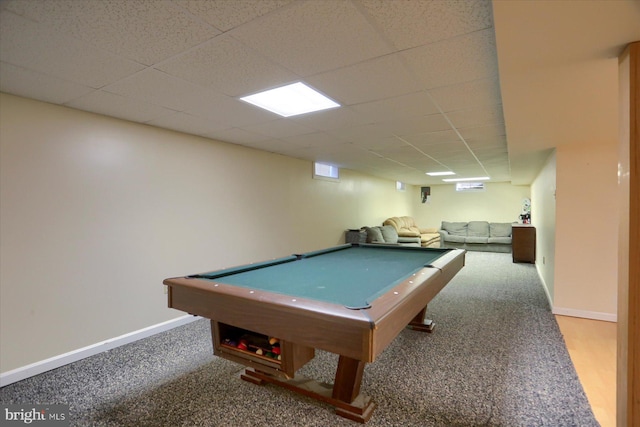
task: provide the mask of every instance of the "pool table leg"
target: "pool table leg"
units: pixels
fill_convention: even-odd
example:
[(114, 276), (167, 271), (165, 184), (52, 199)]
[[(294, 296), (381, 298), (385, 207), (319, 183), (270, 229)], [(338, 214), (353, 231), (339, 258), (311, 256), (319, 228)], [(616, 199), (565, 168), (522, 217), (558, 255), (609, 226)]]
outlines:
[(334, 384), (319, 383), (315, 380), (296, 375), (293, 379), (288, 380), (275, 377), (267, 373), (254, 369), (247, 368), (241, 376), (243, 380), (259, 385), (270, 383), (278, 385), (307, 396), (330, 404), (335, 407), (336, 414), (340, 416), (357, 422), (364, 423), (370, 419), (376, 406), (371, 397), (360, 394), (360, 388), (364, 371), (365, 362), (340, 355)]
[[(375, 403), (369, 398), (364, 396), (360, 396), (360, 388), (366, 362), (340, 355), (333, 386), (332, 398), (339, 402), (343, 402), (348, 405), (336, 405), (336, 414), (349, 419), (363, 423), (370, 418), (375, 407)], [(357, 405), (354, 405), (357, 399), (364, 400)]]
[(408, 325), (408, 327), (414, 330), (425, 332), (432, 332), (436, 324), (431, 320), (425, 318), (427, 309), (426, 305), (411, 321)]

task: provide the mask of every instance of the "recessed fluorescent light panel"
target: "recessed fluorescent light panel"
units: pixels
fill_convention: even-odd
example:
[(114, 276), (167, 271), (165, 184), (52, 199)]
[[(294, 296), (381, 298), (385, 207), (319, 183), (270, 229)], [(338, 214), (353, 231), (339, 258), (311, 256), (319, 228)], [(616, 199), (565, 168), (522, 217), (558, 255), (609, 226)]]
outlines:
[(440, 176), (455, 175), (455, 173), (451, 171), (444, 171), (440, 172), (427, 172), (426, 174), (430, 176)]
[(442, 181), (447, 182), (451, 182), (470, 181), (479, 181), (488, 180), (491, 178), (489, 177), (473, 177), (471, 178), (455, 178), (443, 179)]
[(312, 112), (339, 107), (340, 105), (301, 82), (288, 85), (240, 98), (241, 100), (252, 104), (277, 114), (284, 117), (288, 117)]

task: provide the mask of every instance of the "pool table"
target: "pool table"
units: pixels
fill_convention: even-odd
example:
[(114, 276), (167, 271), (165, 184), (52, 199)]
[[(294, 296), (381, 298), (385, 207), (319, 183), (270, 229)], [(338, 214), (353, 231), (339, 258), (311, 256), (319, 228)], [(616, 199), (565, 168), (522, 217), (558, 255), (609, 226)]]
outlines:
[[(365, 423), (371, 416), (376, 403), (359, 392), (365, 364), (374, 360), (404, 328), (408, 327), (422, 331), (431, 331), (433, 324), (425, 320), (426, 306), (464, 265), (466, 251), (458, 249), (440, 249), (354, 243), (227, 269), (167, 279), (169, 307), (210, 319), (215, 354), (248, 366), (241, 378), (257, 384), (274, 383), (334, 405), (337, 415)], [(299, 377), (295, 372), (314, 357), (315, 348), (339, 354), (334, 384), (325, 384)], [(277, 341), (274, 353), (268, 342)]]

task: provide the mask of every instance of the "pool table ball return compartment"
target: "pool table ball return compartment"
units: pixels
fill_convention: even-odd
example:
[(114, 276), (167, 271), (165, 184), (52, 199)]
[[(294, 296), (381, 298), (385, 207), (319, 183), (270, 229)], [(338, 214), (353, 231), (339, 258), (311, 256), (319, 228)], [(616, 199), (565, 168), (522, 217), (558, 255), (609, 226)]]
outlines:
[[(256, 384), (273, 383), (330, 404), (340, 416), (364, 423), (371, 417), (375, 404), (370, 397), (361, 394), (360, 390), (365, 364), (373, 361), (405, 327), (430, 332), (434, 325), (425, 319), (427, 305), (465, 264), (465, 251), (458, 249), (441, 249), (359, 244), (349, 244), (318, 251), (217, 271), (167, 279), (169, 307), (210, 319), (214, 354), (247, 366), (241, 378)], [(315, 348), (338, 354), (339, 358), (333, 385), (321, 383), (295, 375), (296, 371), (314, 357)]]

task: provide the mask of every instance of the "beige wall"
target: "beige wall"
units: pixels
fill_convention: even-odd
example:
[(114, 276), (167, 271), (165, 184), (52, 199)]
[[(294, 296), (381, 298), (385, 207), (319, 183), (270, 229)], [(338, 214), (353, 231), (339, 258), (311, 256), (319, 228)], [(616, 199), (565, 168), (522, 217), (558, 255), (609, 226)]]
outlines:
[(550, 302), (554, 300), (555, 268), (556, 197), (556, 154), (553, 150), (539, 174), (531, 185), (532, 203), (534, 213), (532, 222), (536, 229), (536, 265)]
[[(421, 204), (419, 187), (407, 186), (406, 192), (395, 191), (395, 183), (342, 169), (340, 183), (311, 179), (311, 163), (12, 96), (0, 95), (0, 373), (17, 368), (179, 317), (182, 313), (167, 309), (161, 281), (166, 277), (214, 269), (343, 243), (344, 229), (382, 223), (388, 216), (413, 215), (422, 227), (439, 227), (441, 220), (459, 221), (479, 219), (506, 223), (518, 219), (522, 197), (532, 197), (534, 223), (539, 229), (538, 261), (548, 256), (545, 266), (537, 265), (554, 298), (554, 309), (577, 314), (615, 316), (616, 276), (615, 147), (577, 147), (560, 149), (530, 187), (488, 182), (485, 193), (456, 193), (452, 184), (431, 186), (431, 203)], [(556, 160), (558, 188), (555, 273), (550, 281), (554, 222), (548, 187), (554, 178)]]
[(493, 183), (489, 182), (485, 184), (486, 190), (479, 192), (455, 192), (455, 184), (431, 185), (431, 200), (427, 203), (421, 203), (420, 192), (420, 186), (412, 189), (411, 199), (414, 215), (417, 223), (422, 227), (440, 227), (442, 221), (464, 221), (483, 220), (493, 222), (513, 222), (518, 220), (522, 207), (522, 200), (530, 197), (530, 186), (515, 186), (508, 183)]
[(556, 247), (554, 291), (554, 313), (576, 315), (615, 321), (617, 309), (618, 202), (617, 197), (617, 143), (615, 139), (609, 144), (579, 144), (557, 147), (557, 164)]
[(342, 170), (340, 183), (314, 180), (307, 162), (7, 95), (0, 94), (0, 163), (0, 372), (4, 372), (138, 330), (185, 314), (168, 309), (161, 281), (167, 277), (215, 269), (343, 243), (344, 229), (383, 222), (391, 210), (398, 215), (411, 214), (410, 192), (397, 192), (393, 182)]

